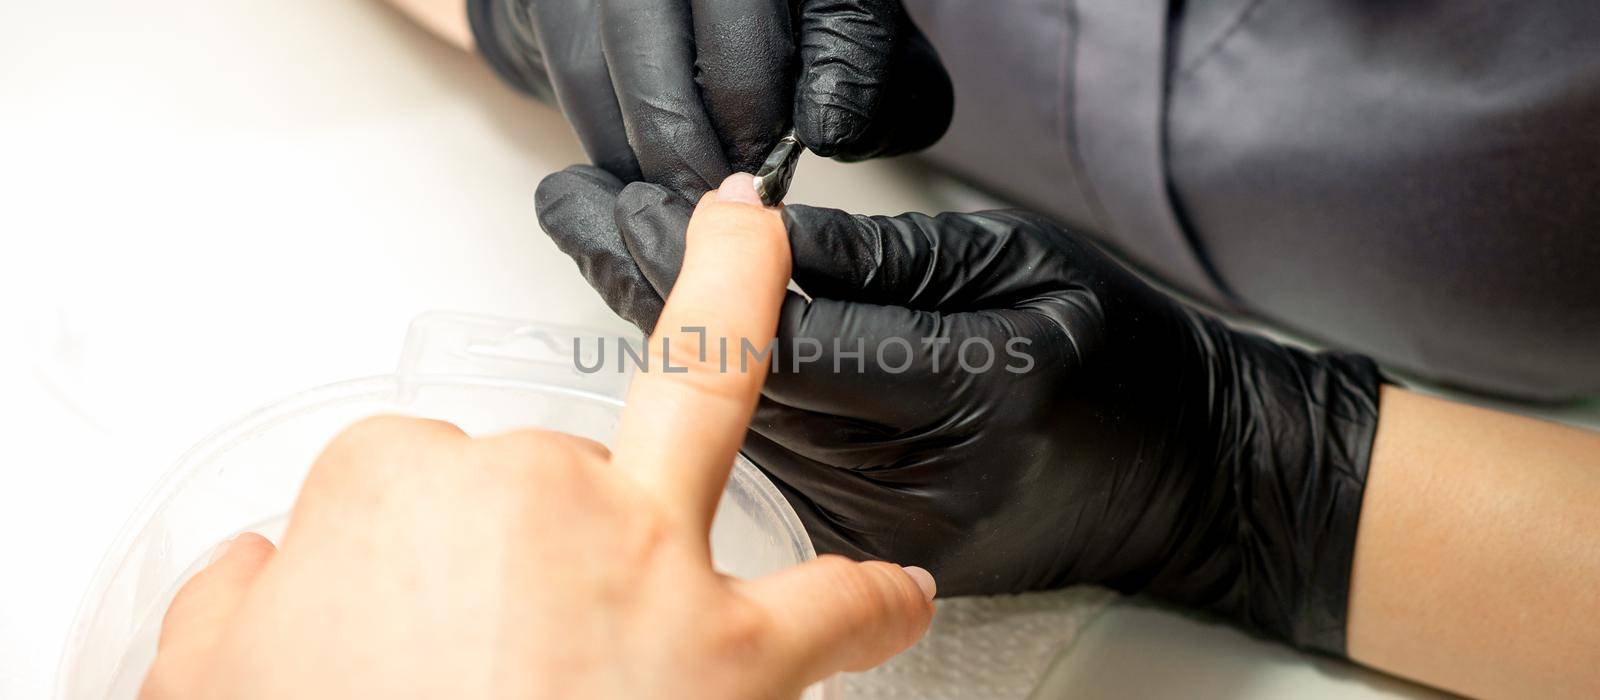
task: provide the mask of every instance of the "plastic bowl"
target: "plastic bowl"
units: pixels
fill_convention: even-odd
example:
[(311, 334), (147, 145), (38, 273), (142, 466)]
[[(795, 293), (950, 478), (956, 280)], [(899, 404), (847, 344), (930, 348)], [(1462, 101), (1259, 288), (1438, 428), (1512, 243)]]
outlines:
[[(161, 618), (174, 593), (219, 542), (248, 529), (278, 541), (288, 511), (315, 456), (343, 428), (365, 416), (382, 413), (415, 415), (451, 421), (473, 435), (526, 427), (558, 430), (609, 443), (617, 426), (626, 376), (615, 371), (587, 374), (574, 370), (571, 355), (557, 359), (563, 347), (574, 353), (597, 337), (562, 328), (479, 317), (430, 314), (413, 323), (399, 373), (344, 382), (307, 391), (258, 411), (202, 441), (185, 455), (140, 508), (102, 563), (79, 610), (58, 675), (57, 697), (75, 699), (134, 698), (152, 659)], [(739, 577), (756, 577), (812, 559), (815, 554), (796, 515), (769, 481), (741, 457), (735, 463), (712, 529), (712, 550), (718, 569)], [(813, 687), (806, 698), (838, 698), (835, 684)]]

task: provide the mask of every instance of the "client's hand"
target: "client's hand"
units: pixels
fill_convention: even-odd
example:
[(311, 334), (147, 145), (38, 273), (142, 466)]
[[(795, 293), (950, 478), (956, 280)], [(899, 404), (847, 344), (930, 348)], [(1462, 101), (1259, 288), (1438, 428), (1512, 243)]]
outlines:
[[(869, 218), (795, 205), (785, 210), (797, 282), (813, 299), (789, 295), (779, 323), (779, 356), (745, 445), (746, 453), (779, 483), (821, 551), (916, 561), (932, 568), (947, 593), (1008, 592), (1088, 582), (1153, 592), (1192, 606), (1209, 608), (1307, 646), (1341, 653), (1352, 551), (1377, 413), (1378, 375), (1363, 358), (1308, 353), (1229, 328), (1153, 289), (1079, 237), (1038, 216), (1017, 212)], [(616, 311), (637, 324), (650, 328), (663, 295), (677, 283), (688, 206), (656, 186), (623, 184), (593, 169), (577, 168), (551, 177), (539, 188), (540, 221)]]
[(790, 266), (779, 214), (758, 207), (748, 175), (703, 200), (689, 233), (684, 271), (662, 317), (663, 328), (698, 327), (707, 331), (659, 333), (653, 340), (657, 350), (670, 338), (673, 362), (687, 373), (642, 373), (633, 384), (613, 452), (589, 440), (533, 430), (474, 440), (447, 423), (396, 417), (368, 419), (344, 432), (322, 453), (305, 482), (280, 550), (256, 535), (240, 536), (181, 590), (166, 614), (157, 657), (142, 692), (145, 698), (235, 697), (250, 698), (386, 697), (757, 698), (794, 697), (808, 684), (839, 671), (869, 668), (912, 644), (930, 623), (933, 582), (924, 571), (827, 557), (759, 581), (736, 581), (712, 571), (708, 527), (762, 384), (766, 365), (719, 370), (715, 357), (698, 363), (700, 338), (765, 345), (772, 337)]

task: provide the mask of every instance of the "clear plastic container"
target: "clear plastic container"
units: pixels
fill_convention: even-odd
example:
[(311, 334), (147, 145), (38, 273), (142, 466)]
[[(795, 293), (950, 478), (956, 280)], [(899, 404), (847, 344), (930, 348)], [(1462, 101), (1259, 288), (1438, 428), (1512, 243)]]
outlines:
[[(194, 446), (144, 501), (101, 564), (75, 620), (57, 679), (57, 697), (75, 700), (133, 698), (152, 659), (161, 618), (174, 593), (219, 542), (248, 529), (276, 540), (307, 470), (328, 440), (352, 422), (376, 413), (396, 413), (445, 419), (476, 435), (523, 427), (544, 427), (609, 442), (619, 421), (622, 393), (630, 376), (611, 363), (593, 374), (578, 371), (574, 352), (583, 352), (583, 367), (594, 367), (601, 333), (485, 317), (432, 313), (413, 321), (397, 373), (334, 384), (304, 392), (251, 414)], [(808, 560), (815, 554), (796, 515), (769, 481), (741, 457), (736, 462), (712, 528), (713, 555), (720, 571), (753, 578)], [(835, 683), (811, 688), (807, 699), (839, 698)]]

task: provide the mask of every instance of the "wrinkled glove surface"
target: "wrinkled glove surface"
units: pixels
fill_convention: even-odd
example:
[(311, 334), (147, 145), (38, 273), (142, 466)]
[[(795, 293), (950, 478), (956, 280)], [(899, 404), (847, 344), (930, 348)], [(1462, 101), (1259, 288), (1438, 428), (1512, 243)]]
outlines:
[(594, 164), (626, 181), (649, 180), (692, 198), (716, 186), (731, 172), (753, 172), (792, 123), (804, 145), (821, 155), (849, 161), (896, 155), (928, 147), (948, 129), (953, 109), (952, 86), (936, 52), (896, 0), (469, 0), (468, 9), (479, 50), (505, 79), (539, 99), (560, 105)]
[[(1306, 352), (1228, 327), (1148, 286), (1085, 240), (1039, 216), (1021, 212), (864, 217), (793, 204), (785, 209), (797, 282), (812, 298), (790, 293), (780, 318), (778, 357), (746, 442), (746, 454), (775, 481), (799, 514), (819, 551), (923, 565), (934, 572), (946, 594), (1000, 593), (1096, 583), (1214, 611), (1302, 646), (1342, 655), (1350, 568), (1370, 449), (1377, 423), (1380, 374), (1365, 357)], [(542, 225), (617, 313), (648, 331), (679, 269), (690, 205), (660, 186), (624, 183), (597, 169), (580, 166), (547, 178), (537, 196)]]

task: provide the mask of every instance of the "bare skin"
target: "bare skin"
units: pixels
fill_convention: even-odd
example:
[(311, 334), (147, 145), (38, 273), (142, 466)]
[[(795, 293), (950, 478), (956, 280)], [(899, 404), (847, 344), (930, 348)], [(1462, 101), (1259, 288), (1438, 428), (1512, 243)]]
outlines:
[(319, 457), (301, 490), (280, 549), (255, 534), (238, 537), (180, 591), (164, 618), (158, 653), (141, 693), (142, 698), (641, 698), (794, 698), (809, 684), (841, 671), (870, 668), (911, 645), (926, 631), (933, 613), (934, 582), (925, 570), (827, 556), (760, 580), (740, 582), (712, 570), (709, 525), (766, 374), (765, 361), (741, 371), (721, 371), (698, 343), (746, 339), (760, 347), (772, 339), (789, 272), (788, 243), (778, 214), (759, 206), (750, 176), (744, 174), (704, 200), (690, 229), (684, 272), (666, 307), (661, 328), (705, 327), (706, 333), (665, 333), (651, 339), (658, 352), (670, 338), (673, 362), (687, 373), (642, 373), (633, 381), (613, 452), (591, 440), (532, 430), (474, 440), (448, 423), (401, 417), (370, 418), (342, 433)]
[(1595, 433), (1426, 397), (1390, 387), (1382, 396), (1382, 411), (1360, 523), (1353, 571), (1347, 633), (1350, 656), (1365, 665), (1474, 697), (1600, 697), (1600, 439)]

